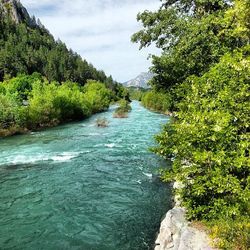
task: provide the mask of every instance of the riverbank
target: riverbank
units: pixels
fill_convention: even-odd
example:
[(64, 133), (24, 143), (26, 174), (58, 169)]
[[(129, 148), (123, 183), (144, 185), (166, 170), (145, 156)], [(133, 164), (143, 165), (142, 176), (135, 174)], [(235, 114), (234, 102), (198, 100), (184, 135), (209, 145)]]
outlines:
[[(10, 128), (6, 129), (0, 128), (0, 139), (5, 139), (3, 138), (19, 135), (24, 135), (36, 132), (41, 132), (47, 130), (45, 129), (50, 129), (59, 126), (61, 126), (76, 122), (84, 122), (85, 120), (90, 118), (95, 115), (103, 113), (108, 111), (109, 108), (106, 108), (102, 110), (95, 113), (90, 114), (90, 115), (85, 117), (81, 119), (74, 119), (76, 120), (70, 119), (62, 122), (56, 121), (51, 121), (51, 123), (47, 123), (46, 125), (41, 125), (41, 123), (38, 127), (34, 128), (29, 128), (31, 129), (24, 127), (24, 128), (16, 126), (8, 127)], [(110, 106), (112, 105), (111, 103)]]
[[(170, 250), (168, 249), (175, 250), (215, 250), (215, 248), (211, 247), (211, 241), (208, 236), (204, 229), (196, 227), (192, 224), (186, 218), (186, 209), (183, 207), (181, 207), (181, 202), (177, 194), (174, 198), (175, 206), (167, 212), (164, 218), (161, 223), (158, 236), (155, 242), (155, 246), (154, 250)], [(179, 186), (176, 182), (173, 186), (174, 189), (179, 188)]]
[(112, 102), (121, 98), (120, 96), (116, 96), (112, 91), (106, 87), (105, 83), (89, 80), (84, 86), (71, 82), (64, 83), (54, 82), (50, 83), (43, 77), (34, 75), (19, 76), (8, 81), (0, 83), (0, 137), (4, 137), (13, 135), (26, 133), (30, 131), (37, 131), (69, 122), (83, 120), (94, 114), (107, 110)]
[[(159, 232), (155, 242), (155, 246), (154, 250), (169, 250), (167, 249), (176, 250), (213, 250), (216, 249), (211, 247), (211, 243), (207, 233), (202, 227), (196, 228), (193, 224), (186, 219), (186, 208), (182, 207), (180, 198), (176, 194), (174, 197), (174, 207), (167, 212), (165, 216), (160, 225)], [(163, 112), (163, 111), (153, 109), (144, 105), (144, 107), (153, 112), (163, 114), (173, 118), (176, 114), (168, 111)], [(173, 189), (178, 189), (182, 186), (176, 182), (173, 185)]]

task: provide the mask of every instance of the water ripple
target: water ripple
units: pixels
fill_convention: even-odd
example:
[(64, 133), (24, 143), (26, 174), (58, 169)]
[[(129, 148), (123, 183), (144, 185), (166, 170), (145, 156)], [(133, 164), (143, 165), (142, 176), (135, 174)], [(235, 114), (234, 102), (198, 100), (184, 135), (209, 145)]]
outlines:
[[(112, 115), (113, 109), (102, 114), (98, 114), (87, 120), (80, 122), (68, 124), (40, 132), (32, 133), (28, 135), (12, 137), (0, 141), (0, 249), (46, 249), (143, 250), (151, 249), (162, 216), (170, 206), (171, 202), (169, 188), (160, 182), (157, 174), (158, 166), (166, 164), (148, 151), (148, 147), (154, 145), (153, 135), (159, 131), (162, 124), (168, 121), (168, 117), (147, 111), (136, 102), (132, 104), (133, 109), (128, 119), (113, 119)], [(105, 117), (109, 122), (109, 128), (97, 128), (95, 122), (98, 117)]]

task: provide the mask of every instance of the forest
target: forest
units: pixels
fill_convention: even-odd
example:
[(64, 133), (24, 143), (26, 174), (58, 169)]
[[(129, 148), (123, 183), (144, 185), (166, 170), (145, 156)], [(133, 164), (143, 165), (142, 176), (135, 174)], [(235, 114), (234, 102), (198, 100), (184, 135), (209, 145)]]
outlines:
[[(4, 9), (0, 8), (0, 81), (1, 81), (5, 78), (9, 78), (17, 76), (17, 74), (30, 74), (37, 72), (46, 77), (50, 81), (54, 81), (63, 82), (68, 81), (77, 82), (84, 85), (88, 79), (91, 79), (103, 82), (115, 88), (118, 83), (113, 80), (111, 76), (107, 77), (104, 72), (96, 69), (93, 65), (89, 63), (71, 49), (68, 49), (64, 43), (59, 40), (55, 41), (54, 37), (49, 32), (41, 23), (39, 19), (29, 17), (22, 17), (21, 22), (15, 22), (11, 14), (11, 7), (7, 3)], [(9, 8), (9, 13), (7, 12)]]
[[(103, 71), (98, 70), (91, 64), (84, 60), (76, 53), (68, 49), (64, 43), (59, 40), (55, 41), (53, 37), (45, 27), (35, 17), (31, 18), (28, 14), (21, 16), (21, 21), (16, 23), (11, 14), (11, 6), (7, 2), (0, 10), (0, 123), (0, 137), (29, 131), (57, 125), (63, 123), (74, 120), (79, 120), (87, 117), (94, 113), (102, 111), (109, 107), (110, 102), (118, 100), (128, 93), (121, 84), (113, 80), (111, 76), (107, 77)], [(16, 2), (16, 7), (19, 13), (23, 13), (21, 2)]]
[(162, 169), (162, 179), (167, 182), (172, 181), (181, 182), (184, 187), (175, 191), (181, 196), (183, 205), (187, 208), (188, 218), (193, 221), (200, 221), (209, 228), (212, 238), (216, 239), (217, 247), (224, 249), (250, 249), (250, 223), (249, 219), (250, 211), (250, 179), (249, 175), (250, 169), (249, 151), (250, 141), (249, 131), (250, 117), (249, 93), (250, 71), (250, 0), (227, 1), (223, 0), (175, 0), (173, 1), (163, 1), (161, 8), (155, 12), (145, 11), (138, 14), (138, 20), (144, 28), (132, 36), (132, 41), (139, 43), (141, 48), (155, 44), (162, 51), (161, 56), (152, 56), (153, 64), (151, 70), (154, 74), (151, 84), (153, 90), (142, 97), (142, 102), (146, 107), (163, 112), (170, 111), (174, 114), (170, 123), (166, 124), (162, 132), (156, 136), (157, 146), (151, 150), (165, 159), (172, 159), (173, 163), (170, 169)]

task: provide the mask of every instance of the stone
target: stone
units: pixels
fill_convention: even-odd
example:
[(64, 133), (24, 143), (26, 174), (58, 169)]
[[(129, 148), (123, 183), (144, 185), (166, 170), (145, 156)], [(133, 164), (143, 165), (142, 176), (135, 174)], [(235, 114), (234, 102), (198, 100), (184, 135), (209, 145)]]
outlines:
[[(175, 201), (177, 201), (175, 207), (168, 211), (164, 219), (162, 220), (159, 233), (155, 242), (155, 250), (170, 250), (168, 249), (175, 250), (215, 250), (210, 245), (209, 238), (206, 233), (202, 231), (195, 228), (191, 227), (185, 217), (186, 213), (186, 209), (180, 206), (181, 202), (179, 197), (175, 197)], [(182, 185), (179, 183), (174, 183), (173, 188), (180, 188)]]
[(4, 11), (2, 12), (6, 14), (9, 13), (14, 22), (18, 24), (22, 22), (26, 22), (29, 26), (34, 26), (36, 25), (35, 20), (32, 20), (29, 15), (27, 10), (23, 6), (20, 1), (21, 0), (0, 0), (0, 8)]

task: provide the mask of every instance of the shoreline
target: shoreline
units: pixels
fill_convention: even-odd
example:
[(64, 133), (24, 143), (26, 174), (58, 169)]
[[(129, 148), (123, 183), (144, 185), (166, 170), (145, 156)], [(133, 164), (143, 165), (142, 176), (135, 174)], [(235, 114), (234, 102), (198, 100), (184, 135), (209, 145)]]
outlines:
[[(181, 206), (181, 202), (179, 197), (176, 194), (174, 197), (174, 207), (167, 212), (165, 216), (161, 222), (157, 237), (155, 241), (155, 245), (154, 250), (169, 250), (167, 249), (174, 250), (217, 250), (211, 246), (211, 242), (206, 232), (191, 225), (191, 223), (185, 218), (186, 210), (185, 208)], [(176, 189), (180, 188), (180, 183), (175, 182), (172, 189)]]
[(19, 135), (26, 135), (35, 132), (43, 131), (49, 129), (64, 125), (77, 122), (81, 122), (86, 120), (97, 114), (104, 113), (108, 111), (112, 105), (110, 104), (109, 108), (106, 109), (98, 112), (93, 113), (90, 115), (81, 119), (70, 119), (63, 122), (51, 122), (50, 124), (42, 125), (39, 126), (35, 128), (30, 128), (17, 126), (13, 126), (7, 129), (4, 129), (0, 128), (0, 139), (8, 138), (11, 137)]

